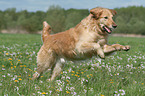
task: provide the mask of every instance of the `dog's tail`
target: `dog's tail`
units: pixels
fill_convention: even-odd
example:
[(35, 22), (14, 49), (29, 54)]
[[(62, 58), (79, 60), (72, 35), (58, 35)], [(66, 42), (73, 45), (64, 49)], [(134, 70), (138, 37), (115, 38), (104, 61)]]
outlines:
[(51, 26), (45, 21), (44, 20), (43, 25), (42, 38), (43, 42), (44, 42), (46, 38), (50, 35), (51, 30)]

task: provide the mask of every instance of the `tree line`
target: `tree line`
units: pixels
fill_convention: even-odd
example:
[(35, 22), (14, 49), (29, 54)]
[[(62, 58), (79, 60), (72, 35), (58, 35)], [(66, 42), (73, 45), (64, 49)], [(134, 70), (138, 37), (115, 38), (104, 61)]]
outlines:
[[(11, 8), (7, 9), (4, 11), (0, 11), (0, 30), (7, 29), (5, 30), (17, 29), (21, 30), (25, 30), (30, 33), (35, 33), (41, 30), (42, 30), (42, 22), (45, 21), (46, 21), (51, 25), (53, 33), (55, 33), (63, 31), (75, 26), (77, 24), (84, 18), (89, 15), (89, 10), (87, 9), (72, 9), (64, 10), (66, 9), (59, 7), (61, 6), (50, 6), (48, 10), (45, 12), (41, 11), (31, 12), (26, 11), (28, 10), (23, 10), (18, 12), (17, 13), (16, 8)], [(129, 6), (131, 7), (121, 8), (115, 8), (116, 12), (117, 10), (117, 14), (114, 18), (114, 19), (118, 26), (116, 30), (114, 30), (114, 33), (119, 33), (136, 34), (140, 34), (145, 35), (145, 7), (141, 6), (137, 7), (135, 6)]]

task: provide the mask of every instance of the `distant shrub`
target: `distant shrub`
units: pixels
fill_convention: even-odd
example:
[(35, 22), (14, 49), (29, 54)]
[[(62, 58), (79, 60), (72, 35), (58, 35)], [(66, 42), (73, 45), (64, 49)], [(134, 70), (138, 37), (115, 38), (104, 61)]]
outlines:
[[(84, 18), (89, 15), (89, 10), (87, 9), (70, 9), (66, 10), (60, 7), (61, 6), (56, 6), (52, 5), (46, 12), (41, 11), (33, 12), (28, 12), (27, 10), (23, 10), (19, 12), (16, 11), (16, 8), (10, 8), (4, 11), (0, 11), (0, 30), (5, 29), (20, 29), (28, 31), (30, 33), (35, 33), (41, 30), (42, 30), (42, 22), (45, 21), (46, 21), (51, 25), (53, 33), (55, 33), (63, 31), (75, 26)], [(123, 8), (115, 8), (116, 12), (117, 10), (117, 14), (114, 18), (114, 19), (118, 26), (116, 30), (115, 29), (115, 33), (119, 33), (136, 34), (140, 34), (145, 35), (145, 17), (144, 19), (145, 13), (145, 7), (139, 6), (141, 7), (132, 6), (131, 7)]]

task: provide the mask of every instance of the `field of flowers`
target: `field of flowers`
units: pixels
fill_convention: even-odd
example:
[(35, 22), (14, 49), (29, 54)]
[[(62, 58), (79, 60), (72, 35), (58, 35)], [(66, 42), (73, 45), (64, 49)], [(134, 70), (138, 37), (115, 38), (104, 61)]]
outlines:
[(49, 72), (42, 75), (39, 80), (32, 81), (31, 79), (33, 74), (36, 70), (36, 59), (37, 53), (42, 44), (40, 35), (20, 34), (0, 34), (0, 75), (1, 73), (0, 80), (0, 96), (58, 96), (124, 96), (145, 96), (145, 38), (125, 37), (110, 37), (109, 44), (118, 43), (124, 45), (131, 45), (131, 50), (127, 52), (118, 52), (112, 56), (108, 57), (104, 60), (99, 60), (95, 57), (89, 60), (75, 63), (68, 61), (66, 63), (63, 71), (59, 77), (55, 81), (51, 82), (47, 82), (46, 80), (49, 76)]

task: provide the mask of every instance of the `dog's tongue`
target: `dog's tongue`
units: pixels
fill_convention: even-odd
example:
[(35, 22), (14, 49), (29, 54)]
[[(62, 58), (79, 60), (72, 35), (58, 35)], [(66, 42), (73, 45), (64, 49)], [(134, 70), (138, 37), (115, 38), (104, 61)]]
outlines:
[(111, 33), (111, 30), (105, 26), (106, 31), (109, 33)]

